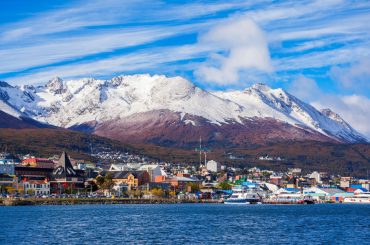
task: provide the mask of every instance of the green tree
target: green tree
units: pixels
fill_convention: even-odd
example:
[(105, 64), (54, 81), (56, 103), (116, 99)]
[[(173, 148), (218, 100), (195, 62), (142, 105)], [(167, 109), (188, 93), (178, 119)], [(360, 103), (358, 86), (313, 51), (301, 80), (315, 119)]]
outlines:
[(142, 195), (142, 193), (140, 189), (136, 189), (134, 192), (134, 196), (137, 197), (141, 197)]
[(228, 190), (232, 189), (232, 187), (229, 183), (225, 182), (221, 182), (219, 185), (219, 187), (223, 190)]
[(154, 190), (153, 188), (151, 192), (154, 196), (159, 197), (163, 197), (165, 193), (164, 192), (161, 188), (154, 188)]
[(102, 176), (97, 176), (95, 180), (96, 181), (96, 185), (97, 185), (99, 189), (103, 189), (104, 181), (105, 183), (105, 178)]
[(111, 174), (107, 174), (104, 178), (103, 188), (106, 190), (111, 190), (114, 185), (115, 184), (113, 180), (113, 176)]
[(111, 174), (107, 174), (106, 176), (100, 176), (96, 177), (96, 185), (97, 185), (99, 189), (104, 190), (111, 190), (115, 183), (114, 184), (113, 178)]

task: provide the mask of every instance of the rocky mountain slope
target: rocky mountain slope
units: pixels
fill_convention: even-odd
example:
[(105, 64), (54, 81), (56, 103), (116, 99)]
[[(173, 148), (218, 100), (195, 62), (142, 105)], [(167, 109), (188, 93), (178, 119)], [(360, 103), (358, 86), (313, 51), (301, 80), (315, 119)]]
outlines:
[(76, 80), (64, 81), (59, 78), (52, 79), (44, 86), (11, 86), (3, 81), (0, 85), (0, 94), (1, 110), (18, 117), (28, 117), (41, 122), (61, 127), (86, 131), (127, 142), (140, 143), (150, 143), (166, 146), (193, 147), (197, 144), (200, 136), (209, 144), (213, 146), (242, 146), (248, 144), (264, 144), (274, 142), (314, 140), (324, 142), (367, 142), (367, 140), (347, 123), (338, 115), (328, 109), (319, 111), (290, 94), (281, 89), (274, 89), (262, 84), (257, 84), (243, 91), (209, 92), (202, 89), (181, 77), (173, 77), (142, 75), (116, 77), (110, 80), (98, 80), (91, 78)]

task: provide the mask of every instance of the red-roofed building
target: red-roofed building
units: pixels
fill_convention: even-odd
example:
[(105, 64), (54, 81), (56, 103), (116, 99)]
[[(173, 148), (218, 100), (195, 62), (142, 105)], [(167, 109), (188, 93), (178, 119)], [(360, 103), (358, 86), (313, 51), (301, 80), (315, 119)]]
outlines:
[(278, 186), (282, 186), (283, 184), (283, 180), (282, 176), (275, 176), (271, 175), (270, 178), (269, 184), (270, 183)]
[(24, 193), (32, 194), (37, 195), (49, 195), (50, 193), (50, 183), (47, 178), (43, 179), (26, 179), (22, 180), (23, 190), (24, 188)]
[(187, 185), (190, 183), (196, 184), (198, 185), (202, 182), (198, 180), (193, 178), (180, 176), (175, 176), (171, 178), (170, 178), (167, 180), (166, 180), (171, 186), (177, 190), (182, 191), (186, 191), (187, 189)]
[(54, 168), (54, 162), (48, 159), (44, 158), (38, 158), (33, 157), (29, 158), (23, 159), (21, 164), (24, 166), (36, 167), (41, 168)]

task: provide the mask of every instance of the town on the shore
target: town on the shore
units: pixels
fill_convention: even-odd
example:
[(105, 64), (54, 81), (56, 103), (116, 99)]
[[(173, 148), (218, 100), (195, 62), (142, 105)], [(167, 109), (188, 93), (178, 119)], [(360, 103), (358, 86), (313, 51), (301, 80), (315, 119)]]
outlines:
[(103, 152), (99, 153), (99, 158), (106, 160), (94, 162), (71, 158), (66, 152), (46, 158), (30, 155), (12, 154), (4, 152), (0, 154), (0, 191), (2, 199), (50, 199), (54, 198), (59, 199), (77, 198), (90, 199), (98, 198), (115, 199), (135, 199), (145, 200), (149, 199), (188, 200), (207, 200), (215, 202), (226, 202), (229, 198), (237, 203), (240, 199), (246, 201), (246, 197), (235, 195), (245, 189), (254, 190), (254, 198), (248, 200), (257, 200), (256, 203), (303, 203), (308, 198), (314, 203), (322, 203), (326, 202), (339, 203), (347, 199), (354, 201), (356, 197), (369, 192), (370, 182), (368, 178), (362, 179), (351, 176), (341, 176), (315, 171), (308, 173), (303, 173), (301, 169), (295, 168), (288, 169), (284, 172), (278, 172), (254, 167), (245, 169), (226, 166), (213, 160), (205, 161), (198, 166), (152, 161), (144, 157), (128, 153)]

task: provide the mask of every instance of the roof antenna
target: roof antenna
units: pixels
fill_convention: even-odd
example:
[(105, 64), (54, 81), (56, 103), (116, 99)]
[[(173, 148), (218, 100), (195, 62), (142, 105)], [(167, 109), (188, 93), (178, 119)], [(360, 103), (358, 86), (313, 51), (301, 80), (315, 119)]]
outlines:
[(202, 139), (200, 135), (200, 140), (199, 143), (200, 143), (199, 147), (200, 145), (199, 150), (199, 155), (200, 159), (199, 157), (200, 169), (202, 165)]

